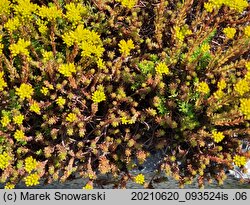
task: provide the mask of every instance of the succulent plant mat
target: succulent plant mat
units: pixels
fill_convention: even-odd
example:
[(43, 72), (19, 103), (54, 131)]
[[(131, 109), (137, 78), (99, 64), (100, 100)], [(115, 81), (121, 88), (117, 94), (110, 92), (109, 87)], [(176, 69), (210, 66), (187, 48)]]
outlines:
[[(202, 188), (206, 184), (215, 183), (221, 186), (227, 177), (226, 170), (234, 170), (235, 166), (243, 174), (248, 171), (245, 166), (250, 157), (249, 149), (242, 151), (243, 142), (249, 145), (250, 95), (250, 3), (246, 0), (64, 0), (0, 0), (0, 181), (6, 189), (15, 188), (17, 184), (23, 183), (28, 187), (35, 187), (43, 182), (50, 184), (54, 182), (66, 183), (76, 174), (84, 180), (82, 187), (86, 189), (93, 189), (101, 176), (110, 175), (116, 182), (114, 188), (125, 188), (132, 182), (143, 188), (151, 188), (153, 179), (148, 179), (142, 171), (133, 172), (141, 167), (156, 152), (162, 153), (155, 169), (159, 173), (165, 178), (169, 177), (175, 180), (180, 188), (191, 185)], [(241, 178), (242, 182), (248, 183), (248, 179)]]

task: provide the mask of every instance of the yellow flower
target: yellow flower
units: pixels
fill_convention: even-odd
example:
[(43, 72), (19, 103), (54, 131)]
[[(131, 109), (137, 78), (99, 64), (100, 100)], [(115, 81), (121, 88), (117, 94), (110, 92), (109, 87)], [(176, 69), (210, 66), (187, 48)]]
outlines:
[(234, 38), (236, 31), (236, 29), (234, 28), (228, 27), (224, 29), (223, 32), (227, 38), (232, 39)]
[(140, 185), (144, 184), (145, 180), (145, 178), (143, 174), (137, 174), (139, 175), (135, 176), (134, 181), (138, 184), (142, 184)]
[(0, 56), (3, 52), (4, 45), (1, 43), (0, 44)]
[(125, 116), (120, 118), (121, 119), (121, 123), (124, 124), (133, 124), (134, 122), (134, 120), (133, 119), (129, 119)]
[(30, 0), (17, 0), (15, 1), (19, 4), (16, 4), (13, 6), (15, 13), (22, 17), (23, 18), (31, 19), (33, 18), (33, 14), (32, 13), (36, 11), (38, 7), (38, 5), (36, 4), (31, 3)]
[(32, 111), (36, 113), (37, 114), (41, 114), (39, 105), (35, 100), (30, 106), (30, 111)]
[(207, 12), (211, 13), (213, 11), (214, 7), (214, 5), (210, 3), (204, 3), (204, 7)]
[(213, 94), (216, 99), (222, 99), (225, 95), (225, 93), (220, 89), (219, 89), (215, 92), (213, 93), (215, 94)]
[(243, 95), (247, 92), (249, 92), (250, 90), (250, 88), (248, 80), (244, 79), (239, 80), (236, 84), (235, 83), (234, 89), (238, 94), (242, 96)]
[(218, 89), (222, 90), (225, 89), (227, 85), (224, 79), (221, 79), (223, 80), (219, 81), (217, 85)]
[(29, 54), (29, 50), (27, 49), (28, 45), (29, 47), (31, 43), (30, 41), (26, 41), (23, 39), (19, 39), (17, 43), (15, 44), (11, 44), (9, 48), (13, 56), (15, 56), (19, 54), (24, 54), (22, 55), (28, 56)]
[(8, 153), (4, 152), (1, 154), (0, 155), (0, 169), (4, 170), (8, 165), (9, 167), (10, 162), (12, 158), (11, 157)]
[(201, 47), (201, 51), (204, 53), (208, 52), (210, 49), (210, 45), (206, 43), (204, 44), (202, 44)]
[(92, 190), (93, 188), (94, 187), (90, 184), (88, 183), (82, 188), (88, 190)]
[(83, 6), (84, 5), (77, 3), (79, 4), (75, 4), (71, 2), (72, 3), (66, 4), (66, 6), (65, 7), (67, 11), (65, 17), (66, 15), (66, 18), (70, 21), (74, 23), (79, 23), (82, 19), (82, 15), (87, 13), (87, 8)]
[(25, 167), (24, 167), (27, 172), (30, 173), (31, 173), (32, 170), (36, 169), (38, 164), (36, 160), (37, 159), (34, 159), (31, 155), (29, 158), (28, 156), (25, 160)]
[(244, 34), (249, 38), (250, 38), (250, 26), (246, 26), (244, 30)]
[(5, 82), (3, 76), (4, 76), (4, 72), (1, 71), (0, 74), (0, 91), (3, 91), (4, 88), (7, 87), (7, 83)]
[(60, 96), (59, 96), (57, 100), (56, 99), (56, 103), (59, 107), (63, 108), (63, 107), (66, 102), (66, 100)]
[(4, 115), (3, 117), (2, 115), (1, 122), (2, 126), (5, 127), (8, 125), (10, 125), (8, 124), (12, 121), (11, 120), (8, 115)]
[(102, 101), (105, 101), (106, 100), (106, 96), (104, 92), (104, 88), (103, 86), (99, 86), (97, 90), (92, 94), (92, 99), (94, 103), (98, 103)]
[(163, 62), (160, 62), (156, 67), (155, 69), (157, 74), (163, 75), (161, 74), (167, 74), (165, 75), (169, 74), (169, 69), (167, 65)]
[(63, 75), (66, 77), (71, 77), (72, 75), (72, 73), (76, 73), (76, 69), (74, 64), (72, 63), (67, 63), (69, 64), (64, 64), (60, 65), (58, 71)]
[(24, 132), (21, 130), (17, 130), (14, 134), (14, 138), (18, 141), (25, 141), (26, 138)]
[(36, 24), (38, 25), (38, 29), (41, 34), (46, 34), (48, 30), (47, 24), (49, 23), (46, 21), (42, 21), (41, 19), (37, 19)]
[(81, 56), (84, 57), (92, 57), (92, 55), (93, 55), (98, 58), (100, 58), (102, 55), (105, 49), (103, 47), (102, 41), (99, 34), (94, 31), (89, 31), (91, 30), (86, 29), (81, 25), (80, 25), (74, 30), (76, 31), (71, 31), (66, 33), (62, 36), (63, 40), (67, 45), (67, 46), (71, 46), (75, 43), (79, 44), (80, 49), (82, 49)]
[(4, 189), (14, 189), (15, 187), (15, 185), (9, 182), (8, 181), (4, 187)]
[(240, 107), (239, 109), (241, 113), (245, 115), (247, 120), (250, 120), (250, 99), (249, 99), (243, 98), (245, 99), (240, 99)]
[(210, 89), (207, 83), (203, 81), (199, 83), (196, 89), (197, 91), (201, 93), (208, 94), (210, 91)]
[(74, 113), (69, 113), (67, 117), (66, 116), (66, 121), (73, 122), (75, 122), (77, 119), (77, 115)]
[(230, 8), (235, 10), (241, 13), (242, 13), (245, 8), (247, 8), (248, 4), (247, 0), (236, 0), (238, 1), (230, 0), (208, 0), (210, 1), (206, 4), (210, 4), (208, 5), (204, 4), (205, 9), (210, 12), (211, 12), (212, 7), (217, 8), (215, 9), (219, 9), (223, 4), (229, 7)]
[(250, 61), (248, 63), (247, 61), (245, 65), (247, 69), (249, 72), (250, 70)]
[(128, 56), (130, 53), (131, 49), (134, 49), (135, 47), (133, 41), (130, 39), (126, 42), (124, 39), (120, 41), (119, 44), (118, 43), (120, 53), (126, 56)]
[(25, 98), (30, 99), (31, 99), (32, 96), (34, 92), (34, 90), (31, 85), (30, 85), (23, 83), (22, 83), (20, 87), (21, 88), (16, 88), (16, 94), (21, 98), (19, 99), (24, 100)]
[(137, 4), (137, 0), (116, 0), (117, 2), (121, 2), (121, 5), (129, 9), (131, 9)]
[(239, 167), (247, 165), (246, 164), (246, 157), (237, 155), (235, 155), (233, 159), (234, 164)]
[(8, 15), (10, 12), (10, 2), (7, 0), (1, 0), (0, 3), (0, 17), (3, 15)]
[(67, 134), (70, 136), (71, 136), (75, 133), (74, 132), (73, 128), (68, 128), (67, 130)]
[(217, 143), (221, 142), (224, 138), (225, 137), (222, 132), (218, 132), (214, 130), (212, 132), (212, 137), (216, 143)]
[(181, 32), (180, 27), (176, 26), (174, 28), (176, 37), (178, 40), (183, 41), (185, 37), (183, 33)]
[(42, 54), (44, 63), (45, 62), (46, 62), (52, 59), (53, 57), (53, 52), (51, 51), (43, 51)]
[(48, 88), (43, 86), (40, 90), (41, 93), (46, 96), (49, 92), (49, 89)]
[(30, 186), (34, 186), (39, 184), (39, 180), (40, 178), (38, 174), (36, 173), (32, 174), (31, 174), (25, 177), (24, 180), (27, 187)]
[(181, 29), (179, 26), (175, 26), (174, 28), (175, 34), (177, 39), (181, 42), (184, 40), (185, 36), (192, 34), (192, 32), (189, 28), (188, 30), (188, 26), (186, 25), (184, 25)]
[(61, 18), (63, 14), (61, 10), (60, 10), (53, 4), (54, 5), (50, 7), (44, 6), (40, 7), (38, 11), (38, 15), (43, 18), (47, 18), (49, 21), (53, 21), (57, 19), (57, 18)]
[(24, 119), (24, 115), (20, 114), (18, 115), (13, 117), (13, 120), (15, 124), (21, 125)]
[(97, 61), (97, 65), (99, 69), (105, 69), (105, 65), (102, 59), (100, 57)]
[(4, 25), (5, 28), (11, 32), (12, 32), (18, 29), (21, 25), (21, 24), (18, 18), (16, 17), (12, 18), (8, 19), (8, 20)]

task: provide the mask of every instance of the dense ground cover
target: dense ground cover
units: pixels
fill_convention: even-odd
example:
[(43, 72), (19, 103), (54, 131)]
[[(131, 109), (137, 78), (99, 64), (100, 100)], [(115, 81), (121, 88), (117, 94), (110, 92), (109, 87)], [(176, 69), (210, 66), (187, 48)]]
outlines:
[(153, 151), (164, 150), (164, 154), (157, 170), (179, 181), (180, 188), (197, 180), (200, 187), (215, 180), (221, 185), (226, 178), (225, 170), (232, 169), (235, 164), (244, 171), (244, 165), (250, 156), (249, 152), (242, 152), (241, 147), (242, 141), (249, 142), (250, 98), (250, 6), (246, 0), (119, 0), (39, 0), (0, 0), (0, 174), (0, 182), (5, 184), (5, 188), (14, 188), (17, 183), (24, 181), (27, 187), (37, 185), (42, 178), (48, 183), (58, 180), (63, 183), (75, 173), (89, 180), (83, 188), (92, 188), (98, 174), (112, 174), (113, 177), (122, 176), (115, 187), (124, 188), (129, 179), (150, 188), (150, 181), (145, 181), (143, 173), (135, 176), (129, 171), (140, 166)]

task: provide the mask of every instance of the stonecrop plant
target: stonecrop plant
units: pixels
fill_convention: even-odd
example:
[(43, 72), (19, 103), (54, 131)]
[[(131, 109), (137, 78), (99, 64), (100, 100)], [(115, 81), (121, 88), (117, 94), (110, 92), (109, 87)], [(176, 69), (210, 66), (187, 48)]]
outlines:
[(250, 123), (250, 5), (247, 0), (122, 0), (12, 0), (0, 0), (0, 183), (4, 184), (6, 189), (14, 188), (19, 182), (23, 182), (28, 186), (34, 186), (40, 183), (64, 182), (77, 175), (89, 181), (82, 188), (87, 189), (94, 189), (100, 175), (109, 174), (115, 179), (114, 188), (125, 188), (128, 180), (146, 187), (153, 187), (153, 180), (147, 181), (143, 174), (134, 175), (131, 171), (143, 164), (152, 153), (158, 151), (163, 153), (157, 171), (175, 179), (182, 188), (187, 184), (197, 183), (198, 187), (203, 187), (206, 182), (210, 183), (214, 180), (221, 185), (227, 176), (225, 170), (233, 169), (234, 165), (246, 172), (244, 165), (249, 159), (250, 153), (241, 151), (242, 141), (249, 143)]

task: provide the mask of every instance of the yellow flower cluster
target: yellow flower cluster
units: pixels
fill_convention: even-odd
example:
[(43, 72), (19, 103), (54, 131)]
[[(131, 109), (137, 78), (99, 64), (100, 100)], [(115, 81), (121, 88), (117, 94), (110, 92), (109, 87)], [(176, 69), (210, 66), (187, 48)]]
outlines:
[(24, 119), (24, 115), (20, 114), (13, 117), (13, 119), (14, 123), (18, 125), (21, 125)]
[(246, 164), (246, 157), (237, 155), (235, 155), (233, 159), (234, 164), (239, 167), (247, 165)]
[(72, 75), (72, 73), (76, 73), (76, 69), (74, 64), (73, 63), (69, 63), (67, 64), (63, 64), (59, 66), (58, 71), (63, 75), (66, 77), (71, 77)]
[(4, 25), (4, 26), (8, 31), (12, 32), (18, 29), (21, 24), (18, 18), (16, 17), (12, 18), (8, 19), (8, 20)]
[(0, 41), (0, 55), (1, 55), (3, 51), (4, 46)]
[(105, 69), (105, 64), (101, 58), (100, 57), (97, 61), (97, 65), (99, 69)]
[(83, 29), (85, 28), (81, 25), (80, 25), (74, 30), (76, 31), (71, 31), (66, 33), (62, 36), (63, 40), (66, 44), (67, 46), (71, 46), (75, 43), (77, 43), (82, 50), (82, 54), (81, 52), (82, 57), (92, 57), (92, 55), (97, 56), (95, 57), (100, 58), (102, 55), (104, 51), (104, 50), (100, 36), (95, 31), (91, 31), (87, 29)]
[(137, 174), (139, 175), (135, 176), (134, 181), (138, 184), (142, 184), (140, 185), (144, 184), (145, 180), (145, 176), (142, 174)]
[(134, 49), (135, 47), (133, 42), (130, 38), (127, 42), (123, 39), (119, 42), (118, 47), (119, 45), (119, 50), (122, 55), (127, 56), (130, 54), (131, 49)]
[(224, 79), (221, 79), (223, 80), (219, 81), (217, 85), (218, 89), (222, 90), (225, 89), (227, 85)]
[(239, 109), (241, 113), (245, 115), (247, 120), (250, 120), (250, 99), (244, 98), (245, 99), (240, 99), (240, 107)]
[(250, 90), (249, 81), (246, 79), (242, 79), (240, 80), (235, 84), (234, 89), (238, 94), (242, 96), (243, 95), (247, 92), (249, 92)]
[(14, 189), (15, 187), (15, 185), (9, 182), (8, 181), (4, 187), (4, 189)]
[(124, 124), (131, 124), (135, 123), (135, 120), (131, 119), (129, 119), (125, 116), (120, 118), (121, 119), (121, 123)]
[(196, 90), (201, 93), (208, 94), (210, 91), (210, 89), (207, 83), (203, 81), (199, 83), (198, 84)]
[(212, 137), (216, 143), (218, 143), (222, 141), (225, 137), (222, 132), (218, 132), (214, 130), (212, 132)]
[(3, 37), (0, 33), (0, 56), (2, 54), (4, 46), (1, 42), (2, 42), (2, 37)]
[(32, 111), (36, 113), (37, 114), (41, 114), (39, 105), (35, 100), (30, 106), (30, 111)]
[(6, 114), (2, 116), (1, 121), (2, 126), (5, 127), (8, 125), (10, 125), (8, 124), (12, 121), (11, 120), (8, 115), (7, 116)]
[(64, 104), (65, 106), (66, 100), (62, 97), (60, 95), (56, 101), (56, 103), (59, 107), (63, 108)]
[(223, 32), (227, 38), (232, 39), (233, 39), (236, 33), (236, 29), (234, 28), (228, 27), (224, 29)]
[(4, 46), (1, 42), (2, 42), (2, 37), (4, 36), (0, 34), (0, 56), (2, 54)]
[(71, 2), (72, 3), (66, 4), (66, 6), (65, 7), (67, 11), (65, 16), (66, 16), (67, 19), (75, 24), (79, 23), (82, 19), (82, 15), (83, 15), (87, 13), (87, 8), (83, 6), (84, 5), (77, 3), (79, 4), (75, 4)]
[(54, 21), (58, 18), (61, 18), (63, 14), (61, 9), (60, 11), (53, 3), (53, 5), (49, 7), (45, 6), (41, 6), (38, 10), (37, 14), (41, 17), (43, 18), (47, 18), (50, 21)]
[(213, 94), (216, 99), (223, 99), (221, 98), (225, 96), (225, 92), (224, 94), (223, 89), (225, 89), (227, 85), (224, 79), (222, 79), (222, 80), (218, 82), (217, 86), (218, 90)]
[(71, 122), (75, 122), (77, 119), (77, 115), (74, 113), (69, 113), (67, 117), (66, 116), (66, 121)]
[(67, 130), (67, 134), (70, 136), (71, 136), (75, 133), (74, 132), (73, 128), (68, 128)]
[(250, 61), (248, 63), (247, 61), (245, 65), (247, 69), (249, 72), (250, 70)]
[(21, 98), (19, 99), (24, 100), (25, 98), (30, 99), (31, 99), (32, 96), (34, 92), (34, 90), (31, 85), (30, 85), (23, 83), (22, 83), (20, 87), (21, 88), (16, 88), (16, 94)]
[(215, 6), (211, 3), (206, 2), (205, 4), (204, 2), (204, 7), (207, 12), (211, 13), (213, 11), (214, 7)]
[(208, 2), (204, 4), (204, 8), (205, 8), (207, 12), (212, 12), (214, 8), (215, 9), (219, 9), (223, 4), (229, 7), (230, 8), (235, 10), (241, 13), (245, 9), (248, 7), (248, 1), (246, 0), (236, 0), (238, 1), (232, 0), (209, 0)]
[(185, 26), (184, 25), (181, 29), (179, 26), (175, 26), (174, 28), (175, 34), (177, 39), (181, 42), (184, 40), (185, 36), (192, 34), (192, 31)]
[(10, 155), (8, 153), (4, 152), (1, 154), (0, 155), (0, 169), (4, 170), (10, 163), (11, 159), (12, 159)]
[(137, 4), (137, 0), (116, 0), (116, 1), (121, 3), (121, 5), (127, 8), (131, 9)]
[(17, 4), (13, 5), (14, 10), (15, 14), (17, 14), (23, 18), (24, 19), (32, 19), (33, 15), (31, 14), (33, 13), (38, 9), (38, 5), (36, 4), (31, 3), (30, 0), (16, 0)]
[(25, 141), (26, 138), (24, 132), (21, 130), (17, 130), (14, 134), (14, 138), (18, 141)]
[(45, 62), (46, 62), (52, 59), (53, 59), (53, 52), (51, 51), (43, 51), (42, 54), (44, 63)]
[(15, 56), (19, 54), (22, 54), (28, 56), (29, 54), (29, 50), (27, 49), (28, 45), (29, 47), (31, 43), (30, 41), (26, 41), (23, 39), (19, 39), (17, 43), (15, 44), (10, 45), (10, 47), (9, 48), (13, 56)]
[(0, 3), (0, 17), (3, 15), (8, 15), (10, 12), (10, 2), (7, 0), (1, 0)]
[(88, 183), (82, 188), (88, 190), (92, 190), (93, 188), (94, 187), (90, 184)]
[(41, 93), (46, 96), (49, 92), (49, 89), (46, 87), (42, 87), (40, 90)]
[(246, 26), (244, 30), (244, 34), (249, 38), (250, 38), (250, 26)]
[(31, 173), (32, 170), (36, 169), (38, 164), (36, 160), (37, 159), (34, 159), (31, 155), (29, 158), (28, 156), (25, 160), (25, 167), (24, 167), (27, 172), (30, 173)]
[(47, 24), (49, 23), (46, 21), (44, 21), (40, 19), (39, 18), (36, 22), (37, 26), (38, 24), (38, 29), (40, 33), (45, 35), (48, 30)]
[(97, 90), (92, 94), (92, 99), (94, 103), (98, 103), (102, 101), (105, 101), (106, 100), (106, 96), (104, 92), (104, 88), (103, 86), (99, 86)]
[(27, 187), (32, 186), (38, 185), (39, 184), (39, 180), (40, 178), (38, 174), (36, 173), (32, 174), (31, 174), (25, 177), (24, 180)]
[(203, 53), (209, 52), (210, 49), (210, 45), (206, 43), (204, 44), (202, 44), (200, 48)]
[(3, 91), (4, 88), (7, 87), (7, 83), (5, 82), (3, 76), (4, 76), (4, 72), (1, 71), (0, 74), (0, 91)]
[(163, 62), (160, 62), (156, 67), (155, 69), (157, 74), (163, 75), (161, 74), (167, 74), (165, 75), (169, 74), (169, 69), (167, 65)]

